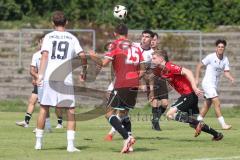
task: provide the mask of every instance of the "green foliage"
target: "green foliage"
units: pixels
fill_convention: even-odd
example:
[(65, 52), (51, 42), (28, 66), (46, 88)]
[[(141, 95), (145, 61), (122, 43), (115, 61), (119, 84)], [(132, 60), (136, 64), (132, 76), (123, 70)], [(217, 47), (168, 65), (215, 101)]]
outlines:
[(0, 20), (12, 21), (15, 20), (23, 20), (29, 17), (29, 19), (36, 19), (36, 17), (40, 17), (49, 19), (52, 12), (56, 10), (63, 10), (72, 22), (77, 23), (88, 23), (90, 22), (98, 25), (105, 24), (111, 26), (120, 22), (112, 16), (113, 7), (118, 4), (125, 5), (128, 9), (128, 15), (125, 21), (129, 26), (129, 28), (136, 29), (147, 29), (145, 28), (154, 29), (206, 29), (213, 28), (218, 25), (240, 25), (240, 13), (239, 15), (240, 1), (238, 0), (207, 0), (203, 1), (195, 0), (197, 1), (189, 0), (138, 0), (134, 1), (124, 0), (120, 0), (116, 1), (112, 0), (91, 0), (93, 1), (85, 0), (37, 0), (2, 0), (0, 3)]

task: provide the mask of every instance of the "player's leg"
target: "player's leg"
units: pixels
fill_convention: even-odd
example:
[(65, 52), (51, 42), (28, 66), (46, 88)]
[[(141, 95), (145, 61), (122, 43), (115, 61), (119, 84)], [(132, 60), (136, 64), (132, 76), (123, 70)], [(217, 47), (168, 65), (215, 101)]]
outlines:
[(42, 140), (44, 129), (46, 118), (49, 111), (49, 106), (43, 105), (42, 106), (41, 104), (40, 109), (37, 122), (36, 136), (36, 140), (35, 149), (39, 150), (40, 149), (42, 148)]
[(210, 108), (212, 104), (212, 100), (210, 99), (205, 99), (204, 103), (200, 111), (200, 113), (198, 117), (196, 118), (200, 121), (204, 121), (203, 120)]
[(24, 121), (16, 122), (16, 125), (24, 127), (28, 127), (30, 121), (32, 116), (32, 114), (34, 111), (35, 106), (38, 98), (37, 93), (37, 87), (34, 87), (34, 89), (32, 93), (29, 98), (28, 103), (28, 105), (27, 110), (25, 114), (25, 118)]
[(45, 125), (45, 129), (44, 127), (45, 132), (49, 132), (48, 133), (52, 132), (50, 120), (50, 111), (49, 109), (46, 116)]
[(212, 98), (212, 102), (214, 106), (215, 112), (218, 120), (222, 128), (223, 129), (227, 129), (225, 130), (231, 129), (232, 126), (225, 123), (225, 121), (221, 111), (220, 102), (219, 97), (214, 97), (216, 98)]
[(74, 144), (75, 134), (76, 126), (75, 113), (75, 109), (74, 107), (73, 107), (66, 108), (67, 112), (66, 111), (67, 115), (67, 151), (70, 152), (80, 151), (79, 149), (75, 148)]
[(63, 128), (63, 123), (62, 125), (63, 121), (62, 110), (60, 107), (56, 107), (55, 109), (55, 113), (57, 117), (57, 124), (56, 128), (59, 129)]
[[(114, 90), (110, 96), (108, 106), (106, 112), (106, 117), (111, 125), (115, 128), (118, 133), (123, 137), (124, 141), (124, 145), (121, 151), (121, 153), (125, 153), (129, 152), (129, 148), (135, 143), (135, 139), (131, 136), (129, 136), (128, 132), (119, 120), (116, 115), (116, 110), (121, 110), (121, 113), (128, 113), (128, 104), (129, 106), (136, 103), (136, 97), (137, 93), (136, 90), (132, 91), (129, 91), (132, 89), (128, 88), (122, 88)], [(128, 130), (131, 129), (131, 125), (129, 126), (129, 122), (127, 122), (128, 124)], [(132, 93), (133, 91), (134, 93), (133, 95)], [(131, 94), (128, 94), (126, 93), (130, 93)]]
[(168, 105), (168, 90), (167, 86), (166, 81), (158, 78), (155, 78), (154, 81), (154, 91), (153, 91), (155, 99), (152, 102), (152, 113), (153, 117), (152, 122), (153, 129), (157, 130), (161, 130), (159, 122), (162, 115), (165, 112)]

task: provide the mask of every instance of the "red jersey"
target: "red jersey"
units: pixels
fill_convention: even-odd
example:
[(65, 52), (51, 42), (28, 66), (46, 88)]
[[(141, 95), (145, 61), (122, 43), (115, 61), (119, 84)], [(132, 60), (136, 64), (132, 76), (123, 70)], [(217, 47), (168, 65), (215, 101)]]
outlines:
[(180, 95), (184, 95), (192, 93), (193, 91), (190, 81), (183, 75), (181, 73), (182, 69), (183, 68), (170, 62), (167, 62), (165, 66), (166, 67), (162, 69), (159, 67), (154, 68), (153, 73), (157, 76), (165, 78), (169, 83)]
[(124, 38), (123, 38), (115, 40), (111, 43), (109, 47), (109, 51), (105, 54), (105, 58), (111, 59), (115, 76), (115, 81), (114, 88), (139, 87), (139, 81), (140, 61), (141, 63), (143, 61), (143, 57), (141, 52), (139, 48), (135, 46), (128, 40)]

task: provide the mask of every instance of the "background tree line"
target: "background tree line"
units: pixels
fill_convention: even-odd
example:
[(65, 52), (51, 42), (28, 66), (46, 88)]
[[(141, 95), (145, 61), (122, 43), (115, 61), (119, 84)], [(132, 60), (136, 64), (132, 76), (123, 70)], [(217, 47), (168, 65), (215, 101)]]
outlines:
[(113, 7), (117, 4), (124, 4), (128, 9), (128, 15), (126, 20), (125, 20), (129, 27), (133, 29), (141, 29), (145, 28), (158, 29), (198, 29), (203, 30), (209, 28), (214, 28), (219, 25), (240, 25), (240, 0), (118, 0), (120, 1), (112, 0), (0, 0), (0, 21), (9, 21), (24, 20), (44, 19), (48, 20), (53, 10), (63, 10), (72, 22), (77, 23), (93, 23), (97, 25), (102, 24), (113, 25), (117, 22), (114, 18), (112, 14)]

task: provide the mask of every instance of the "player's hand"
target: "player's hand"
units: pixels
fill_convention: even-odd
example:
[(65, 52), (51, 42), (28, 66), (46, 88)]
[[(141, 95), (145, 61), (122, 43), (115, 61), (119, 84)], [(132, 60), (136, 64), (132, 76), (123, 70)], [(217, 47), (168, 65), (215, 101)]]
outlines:
[(42, 86), (43, 84), (43, 75), (38, 75), (37, 81), (36, 82), (38, 86)]
[(236, 82), (234, 78), (230, 79), (232, 85), (236, 85)]
[(154, 99), (154, 94), (155, 93), (151, 92), (149, 94), (149, 102), (151, 103)]
[(146, 85), (140, 85), (139, 87), (141, 91), (146, 92), (147, 90), (147, 89)]
[(196, 95), (199, 96), (203, 96), (203, 94), (204, 92), (198, 88), (194, 88), (196, 89), (193, 89)]
[(37, 85), (37, 83), (35, 79), (32, 79), (32, 85)]

